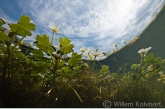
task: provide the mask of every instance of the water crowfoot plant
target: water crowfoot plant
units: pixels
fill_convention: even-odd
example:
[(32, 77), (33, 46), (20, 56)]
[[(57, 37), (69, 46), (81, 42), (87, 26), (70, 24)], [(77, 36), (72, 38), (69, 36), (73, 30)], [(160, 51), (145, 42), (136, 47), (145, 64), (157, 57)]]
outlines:
[(142, 68), (144, 60), (144, 56), (146, 56), (147, 52), (153, 47), (147, 47), (149, 48), (139, 50), (138, 52), (141, 56), (142, 57), (141, 60), (140, 67), (139, 76), (137, 80), (137, 83), (141, 77), (142, 72)]
[[(121, 74), (113, 72), (109, 70), (109, 66), (101, 65), (101, 69), (97, 69), (96, 63), (100, 58), (104, 58), (106, 53), (101, 53), (101, 50), (97, 49), (96, 50), (90, 49), (88, 50), (83, 47), (80, 54), (73, 51), (74, 46), (71, 41), (68, 37), (59, 37), (58, 41), (59, 45), (54, 46), (54, 34), (58, 32), (58, 26), (54, 25), (51, 22), (49, 26), (51, 28), (53, 36), (51, 40), (48, 35), (44, 34), (40, 35), (36, 35), (36, 47), (32, 49), (29, 54), (24, 55), (22, 49), (18, 45), (26, 44), (22, 42), (25, 37), (32, 35), (31, 31), (35, 30), (35, 25), (30, 22), (30, 17), (22, 15), (18, 23), (15, 24), (13, 23), (9, 25), (9, 33), (5, 33), (3, 26), (4, 24), (8, 24), (4, 20), (0, 20), (0, 78), (0, 89), (0, 107), (61, 107), (71, 107), (69, 108), (78, 107), (103, 107), (103, 101), (107, 100), (111, 100), (111, 102), (115, 102), (119, 101), (130, 102), (136, 101), (149, 103), (154, 102), (161, 102), (161, 106), (164, 107), (165, 98), (165, 93), (164, 86), (165, 80), (164, 67), (165, 59), (161, 59), (160, 57), (154, 57), (153, 53), (148, 53), (151, 47), (144, 49), (139, 50), (138, 52), (141, 56), (141, 60), (140, 64), (133, 64), (131, 67), (131, 71), (127, 72), (125, 71)], [(22, 39), (18, 39), (16, 44), (14, 40), (18, 34)], [(87, 58), (84, 58), (83, 55), (86, 55)], [(5, 82), (1, 82), (3, 78)], [(90, 64), (84, 63), (86, 62)]]
[(126, 40), (122, 40), (121, 43), (126, 45)]
[[(9, 72), (9, 67), (11, 63), (10, 64), (11, 58), (12, 58), (14, 53), (17, 52), (18, 49), (16, 48), (19, 44), (26, 36), (30, 36), (32, 35), (31, 31), (35, 30), (35, 26), (34, 24), (30, 22), (30, 17), (28, 16), (22, 15), (17, 24), (11, 24), (9, 25), (10, 29), (10, 30), (9, 34), (5, 34), (2, 28), (2, 31), (0, 33), (1, 37), (0, 38), (1, 44), (2, 42), (3, 50), (1, 47), (1, 53), (2, 51), (4, 58), (5, 56), (3, 66), (3, 71), (2, 76), (4, 82), (7, 74), (8, 71), (8, 77), (12, 76), (11, 75), (11, 72)], [(18, 43), (13, 46), (12, 47), (13, 39), (14, 39), (16, 35), (18, 35), (22, 37), (18, 42)], [(1, 26), (5, 23), (1, 21)]]
[(51, 45), (55, 44), (54, 43), (54, 37), (55, 33), (58, 33), (60, 29), (60, 26), (57, 24), (52, 23), (54, 22), (50, 22), (50, 24), (48, 25), (50, 29), (51, 29), (53, 33), (52, 36)]
[(118, 49), (117, 44), (112, 45), (116, 48), (117, 51)]
[(142, 56), (140, 57), (142, 57), (146, 56), (147, 52), (153, 47), (147, 47), (149, 48), (141, 49), (137, 52)]

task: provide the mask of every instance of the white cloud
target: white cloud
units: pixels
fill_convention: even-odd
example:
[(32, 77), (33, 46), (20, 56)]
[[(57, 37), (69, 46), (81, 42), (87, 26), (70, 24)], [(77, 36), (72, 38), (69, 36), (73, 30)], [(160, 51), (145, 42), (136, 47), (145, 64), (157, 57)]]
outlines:
[(1, 8), (0, 10), (0, 18), (3, 18), (6, 22), (10, 23), (14, 23), (12, 22), (16, 23), (17, 22), (5, 14), (3, 10)]
[(121, 40), (117, 42), (121, 42), (125, 38), (130, 40), (135, 36), (141, 33), (144, 28), (149, 24), (154, 17), (158, 10), (163, 6), (164, 0), (157, 0), (153, 1), (149, 0), (96, 0), (65, 0), (61, 1), (57, 0), (38, 0), (40, 1), (32, 0), (27, 1), (22, 1), (21, 5), (23, 9), (25, 14), (30, 13), (32, 17), (33, 22), (37, 25), (37, 27), (41, 29), (40, 32), (46, 32), (51, 37), (51, 31), (48, 27), (49, 22), (52, 21), (56, 23), (61, 25), (62, 30), (63, 34), (73, 39), (73, 43), (74, 43), (77, 50), (82, 46), (89, 46), (87, 45), (99, 47), (103, 50), (111, 50), (113, 46), (114, 41)]

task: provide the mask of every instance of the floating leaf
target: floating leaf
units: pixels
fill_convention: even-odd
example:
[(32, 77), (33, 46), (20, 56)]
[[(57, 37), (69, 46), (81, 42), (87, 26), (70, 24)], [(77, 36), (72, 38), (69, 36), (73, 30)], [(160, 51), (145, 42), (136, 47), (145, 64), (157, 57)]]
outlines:
[(12, 51), (13, 57), (18, 58), (20, 58), (25, 55), (21, 52), (19, 51), (13, 51), (13, 53)]
[(24, 28), (28, 30), (35, 30), (35, 24), (31, 23), (30, 21), (30, 17), (28, 16), (22, 15), (19, 21), (19, 25), (20, 25)]
[(84, 69), (88, 68), (88, 64), (86, 63), (84, 63), (79, 66), (81, 66), (81, 70), (86, 70)]
[(11, 24), (10, 27), (11, 31), (16, 33), (18, 35), (25, 37), (26, 35), (31, 36), (33, 34), (31, 32), (21, 27), (20, 25), (16, 24)]
[(0, 41), (4, 42), (7, 38), (7, 36), (4, 32), (0, 32)]
[(30, 22), (30, 17), (28, 16), (22, 15), (18, 23), (19, 24), (11, 24), (10, 27), (11, 31), (16, 33), (18, 35), (25, 37), (26, 35), (31, 36), (32, 35), (31, 31), (34, 30), (35, 30), (35, 24), (31, 23)]
[(76, 66), (79, 62), (80, 64), (81, 60), (82, 56), (77, 54), (78, 53), (74, 53), (73, 51), (71, 58), (71, 60), (70, 58), (68, 62), (69, 66)]
[(104, 74), (109, 71), (109, 67), (105, 65), (103, 65), (102, 68), (99, 73)]
[(0, 30), (3, 30), (2, 26), (4, 23), (4, 21), (3, 23), (1, 19), (0, 21)]
[(137, 64), (133, 64), (131, 67), (131, 69), (135, 69), (139, 68), (139, 65)]
[(52, 54), (54, 51), (54, 49), (53, 48), (49, 46), (45, 46), (41, 44), (37, 43), (36, 45), (39, 49), (43, 50), (46, 54), (50, 54), (48, 53)]
[(65, 61), (61, 60), (62, 61), (58, 62), (57, 66), (60, 67), (64, 65), (65, 63)]
[(43, 53), (42, 50), (33, 50), (32, 52), (35, 56), (42, 57), (45, 55)]
[(81, 66), (75, 66), (73, 69), (77, 71), (79, 71), (81, 68)]
[(60, 37), (59, 40), (59, 44), (60, 42), (62, 53), (63, 51), (66, 55), (66, 53), (71, 53), (72, 51), (73, 46), (74, 48), (73, 44), (70, 44), (70, 41), (67, 37), (65, 38)]
[(112, 73), (111, 76), (111, 77), (116, 78), (118, 75), (116, 73)]
[(103, 65), (102, 68), (96, 76), (98, 77), (102, 75), (103, 75), (109, 71), (109, 67), (105, 65)]
[(2, 45), (0, 48), (0, 52), (4, 54), (7, 54), (7, 47)]
[(69, 67), (64, 67), (62, 68), (63, 72), (68, 73), (72, 71)]
[(155, 54), (151, 53), (150, 54), (144, 57), (144, 61), (148, 63), (153, 63), (155, 59), (154, 55)]
[(45, 46), (48, 46), (49, 44), (49, 37), (45, 34), (41, 35), (43, 36), (37, 35), (36, 38), (37, 42)]
[(75, 66), (73, 69), (77, 71), (82, 70), (84, 70), (89, 66), (85, 63), (82, 64), (78, 66)]
[(50, 46), (49, 45), (49, 37), (45, 34), (41, 35), (43, 36), (38, 35), (37, 34), (36, 39), (38, 43), (35, 45), (40, 49), (42, 49), (45, 53), (50, 54), (48, 53), (52, 54), (54, 51), (54, 49)]

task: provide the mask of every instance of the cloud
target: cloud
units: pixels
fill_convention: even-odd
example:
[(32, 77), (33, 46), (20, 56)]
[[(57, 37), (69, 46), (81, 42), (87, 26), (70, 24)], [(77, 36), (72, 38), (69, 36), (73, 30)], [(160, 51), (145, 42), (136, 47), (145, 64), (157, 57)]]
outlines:
[(58, 0), (38, 0), (40, 1), (32, 0), (27, 1), (19, 1), (19, 5), (23, 11), (24, 14), (30, 15), (33, 21), (37, 25), (37, 29), (34, 34), (40, 33), (41, 34), (46, 33), (50, 38), (52, 33), (48, 26), (50, 21), (61, 25), (61, 28), (64, 36), (67, 36), (72, 39), (72, 41), (75, 45), (75, 49), (78, 50), (82, 46), (98, 48), (102, 49), (102, 51), (109, 51), (113, 49), (113, 43), (120, 43), (121, 46), (121, 40), (125, 39), (129, 41), (135, 36), (139, 35), (154, 18), (158, 12), (165, 2), (165, 0), (157, 0), (153, 1), (147, 0), (129, 0), (125, 1), (121, 0), (71, 0), (73, 1), (67, 0), (60, 1)]
[(11, 18), (7, 15), (6, 15), (2, 9), (0, 9), (0, 18), (2, 18), (9, 23), (10, 23), (17, 22)]

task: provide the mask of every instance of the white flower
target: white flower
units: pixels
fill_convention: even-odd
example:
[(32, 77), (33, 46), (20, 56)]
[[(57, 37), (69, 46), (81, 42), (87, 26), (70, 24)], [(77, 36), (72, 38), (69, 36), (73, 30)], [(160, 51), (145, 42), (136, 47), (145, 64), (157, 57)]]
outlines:
[(52, 22), (51, 21), (49, 25), (48, 25), (51, 29), (52, 31), (56, 33), (59, 32), (60, 26), (59, 25)]
[(79, 50), (83, 53), (85, 52), (85, 48), (84, 47)]
[(92, 48), (89, 48), (88, 53), (91, 53), (93, 51)]
[(101, 52), (100, 50), (96, 49), (96, 52), (94, 53), (92, 53), (94, 57), (96, 57), (100, 56)]
[(149, 48), (142, 49), (137, 52), (142, 56), (145, 56), (147, 53), (152, 47), (147, 47)]
[(117, 47), (117, 44), (113, 44), (114, 47)]
[(121, 43), (124, 44), (126, 43), (126, 40), (122, 40)]

